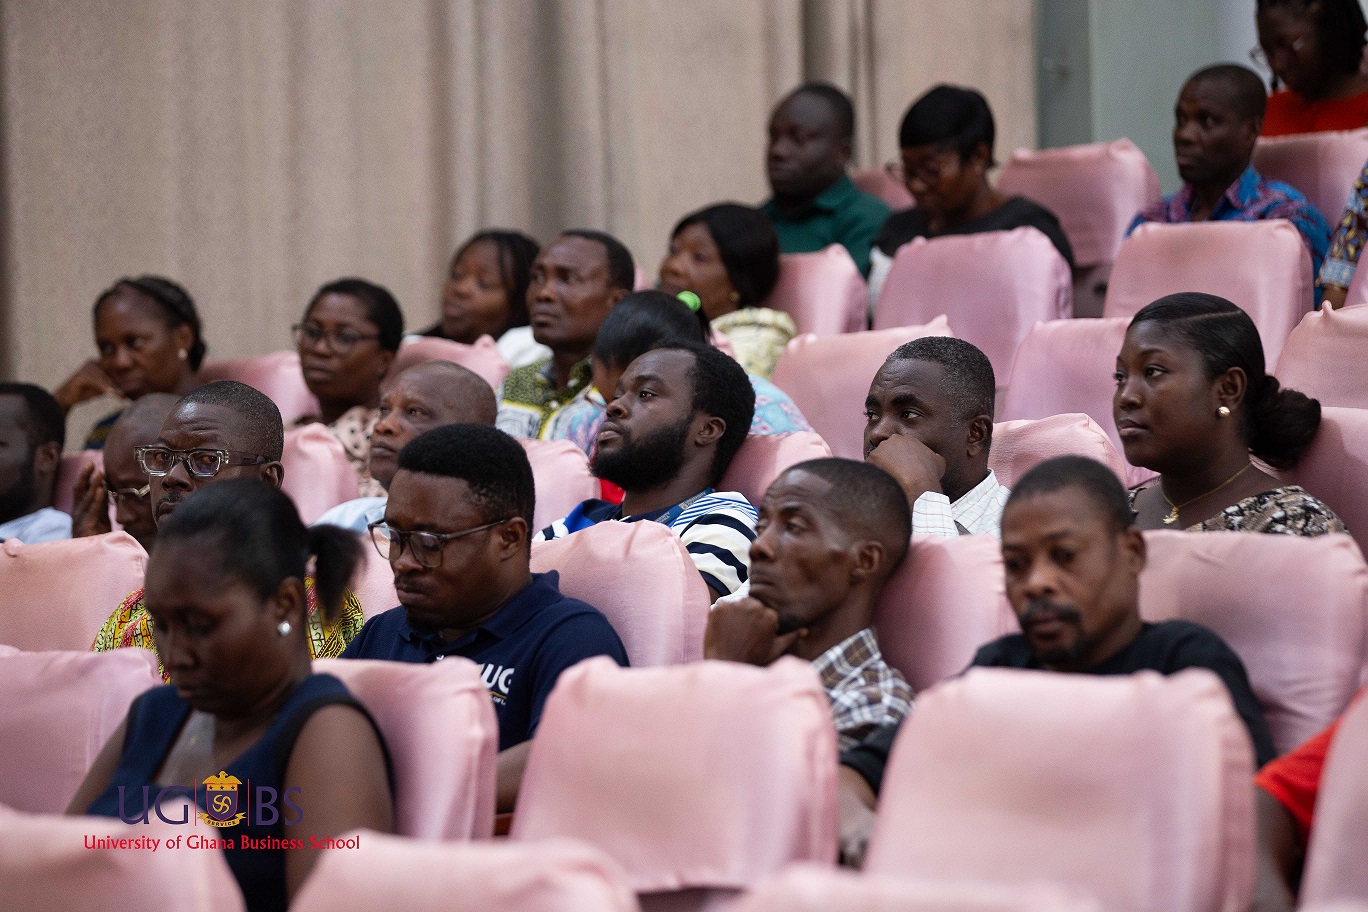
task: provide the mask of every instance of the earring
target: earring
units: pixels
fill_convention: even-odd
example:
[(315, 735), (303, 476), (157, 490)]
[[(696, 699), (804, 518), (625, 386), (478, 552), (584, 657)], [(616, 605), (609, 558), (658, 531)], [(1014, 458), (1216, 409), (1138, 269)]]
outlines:
[(1218, 417), (1225, 418), (1229, 417), (1231, 413), (1230, 409), (1226, 406), (1220, 406), (1217, 410)]
[(288, 620), (282, 620), (277, 628), (279, 635), (282, 637), (288, 636), (292, 629), (292, 627)]
[(733, 303), (738, 303), (740, 299), (739, 291), (732, 291), (729, 295), (729, 300)]
[(188, 355), (187, 350), (183, 349), (178, 349), (178, 356), (179, 360), (184, 361), (188, 360)]

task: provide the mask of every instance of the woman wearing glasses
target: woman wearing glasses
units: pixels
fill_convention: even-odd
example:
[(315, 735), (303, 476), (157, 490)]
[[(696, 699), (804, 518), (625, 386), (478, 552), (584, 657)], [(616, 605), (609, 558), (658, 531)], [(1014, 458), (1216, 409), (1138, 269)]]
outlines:
[[(1355, 129), (1368, 125), (1368, 74), (1364, 70), (1365, 33), (1368, 28), (1359, 0), (1257, 0), (1256, 21), (1260, 46), (1250, 53), (1256, 63), (1272, 71), (1274, 93), (1268, 98), (1261, 135), (1270, 136)], [(1287, 87), (1278, 92), (1279, 83)]]
[(379, 385), (392, 363), (403, 336), (404, 319), (397, 301), (387, 289), (358, 278), (345, 278), (323, 285), (311, 299), (302, 322), (293, 327), (305, 384), (319, 401), (321, 414), (300, 419), (296, 426), (319, 421), (327, 424), (345, 448), (358, 477), (360, 497), (383, 496), (383, 489), (367, 470), (371, 430), (378, 419)]

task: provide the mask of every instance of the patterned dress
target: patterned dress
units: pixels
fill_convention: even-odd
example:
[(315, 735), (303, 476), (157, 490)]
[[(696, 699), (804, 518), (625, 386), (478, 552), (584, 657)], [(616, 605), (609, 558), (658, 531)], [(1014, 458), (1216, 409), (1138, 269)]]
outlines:
[[(1299, 486), (1291, 485), (1256, 494), (1226, 508), (1214, 516), (1184, 530), (1192, 532), (1215, 531), (1239, 531), (1312, 537), (1332, 533), (1344, 533), (1346, 529), (1341, 519), (1326, 505)], [(1132, 508), (1136, 497), (1145, 487), (1141, 486), (1130, 493)]]
[(1322, 288), (1336, 286), (1348, 289), (1368, 233), (1368, 162), (1356, 181), (1331, 239), (1329, 249), (1319, 275), (1318, 283)]

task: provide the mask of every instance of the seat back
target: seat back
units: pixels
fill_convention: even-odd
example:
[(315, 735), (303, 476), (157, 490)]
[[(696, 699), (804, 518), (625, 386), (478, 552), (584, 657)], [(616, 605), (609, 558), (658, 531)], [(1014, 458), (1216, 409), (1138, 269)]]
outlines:
[(704, 629), (712, 597), (706, 583), (677, 536), (667, 526), (652, 522), (602, 522), (558, 540), (533, 543), (531, 565), (534, 572), (558, 571), (562, 593), (588, 603), (603, 613), (620, 637), (633, 666), (671, 665), (701, 660)]
[(1326, 308), (1306, 314), (1287, 339), (1277, 363), (1276, 375), (1283, 386), (1300, 391), (1320, 401), (1323, 406), (1368, 408), (1368, 362), (1361, 356), (1368, 347), (1368, 305), (1334, 309)]
[(921, 696), (896, 739), (885, 776), (864, 870), (879, 875), (965, 879), (1011, 885), (1047, 881), (1088, 890), (1107, 909), (1120, 912), (1238, 912), (1250, 906), (1254, 876), (1252, 756), (1247, 735), (1219, 678), (1204, 669), (1190, 669), (1166, 678), (1152, 672), (1106, 677), (997, 669), (976, 669)]
[(130, 535), (122, 531), (96, 536), (31, 545), (26, 545), (12, 539), (0, 544), (0, 642), (25, 650), (89, 650), (102, 624), (128, 594), (143, 585), (148, 555)]
[(569, 440), (545, 440), (519, 439), (531, 465), (536, 496), (532, 532), (537, 532), (566, 515), (582, 501), (598, 497), (600, 484), (590, 471), (587, 455)]
[(495, 769), (498, 738), (497, 721), (489, 694), (476, 664), (458, 656), (427, 665), (370, 660), (336, 659), (316, 660), (314, 671), (336, 675), (372, 715), (384, 739), (393, 764), (395, 783), (395, 827), (398, 834), (426, 839), (461, 840), (488, 838), (493, 834), (495, 799)]
[(779, 360), (772, 379), (774, 383), (790, 396), (816, 432), (824, 439), (834, 455), (854, 459), (863, 459), (864, 403), (872, 380), (888, 356), (904, 343), (926, 336), (948, 336), (952, 334), (944, 316), (937, 316), (924, 325), (850, 333), (822, 338), (810, 334), (800, 336), (791, 341)]
[(1368, 698), (1358, 700), (1346, 713), (1332, 740), (1320, 782), (1301, 893), (1302, 908), (1309, 908), (1312, 904), (1354, 901), (1368, 905), (1368, 864), (1364, 863), (1365, 834), (1368, 830), (1368, 724)]
[(769, 485), (781, 474), (792, 466), (807, 460), (830, 457), (833, 453), (821, 436), (813, 432), (795, 432), (775, 435), (749, 435), (737, 452), (718, 485), (718, 490), (739, 492), (753, 504), (758, 505)]
[(1253, 166), (1265, 179), (1283, 181), (1300, 191), (1321, 213), (1333, 227), (1344, 211), (1354, 183), (1368, 160), (1368, 127), (1345, 131), (1332, 131), (1257, 139), (1252, 158)]
[(799, 332), (826, 336), (865, 329), (867, 319), (868, 293), (864, 279), (846, 249), (837, 243), (811, 253), (781, 254), (778, 281), (765, 306), (788, 313), (793, 319)]
[(472, 344), (465, 344), (437, 337), (424, 337), (409, 339), (402, 342), (390, 370), (392, 376), (413, 365), (428, 360), (441, 360), (455, 363), (468, 369), (483, 379), (496, 391), (511, 368), (499, 352), (495, 342), (489, 335), (483, 335)]
[(1000, 422), (994, 425), (992, 444), (989, 455), (989, 466), (994, 472), (1000, 484), (1010, 488), (1028, 471), (1047, 459), (1065, 455), (1084, 456), (1103, 463), (1122, 479), (1126, 477), (1128, 466), (1101, 426), (1086, 414), (1073, 413), (1055, 415), (1049, 418)]
[(1294, 469), (1279, 474), (1284, 481), (1301, 486), (1313, 495), (1323, 500), (1343, 521), (1348, 531), (1364, 552), (1368, 554), (1368, 473), (1368, 410), (1330, 407), (1322, 409), (1321, 425), (1313, 442)]
[(549, 697), (528, 760), (511, 832), (514, 841), (566, 836), (597, 847), (621, 864), (637, 893), (743, 889), (795, 861), (833, 862), (836, 856), (836, 745), (828, 700), (811, 663), (785, 656), (767, 668), (720, 662), (701, 662), (674, 668), (626, 669), (601, 656), (565, 670)]
[(354, 572), (350, 586), (360, 605), (364, 615), (367, 619), (400, 605), (394, 582), (394, 575), (390, 563), (376, 548), (369, 533), (362, 535), (361, 563)]
[(286, 432), (281, 462), (284, 468), (281, 488), (294, 502), (305, 524), (311, 524), (333, 507), (358, 497), (358, 477), (342, 444), (325, 424), (312, 423)]
[(915, 205), (915, 200), (904, 184), (895, 179), (884, 167), (855, 170), (850, 174), (852, 181), (859, 190), (879, 198), (895, 212), (910, 208)]
[(976, 345), (992, 362), (999, 387), (1006, 385), (1016, 347), (1037, 322), (1072, 317), (1072, 283), (1069, 266), (1048, 238), (1036, 228), (1025, 227), (1006, 231), (915, 239), (899, 248), (876, 305), (873, 329), (922, 324), (944, 313), (956, 335)]
[(1142, 151), (1126, 138), (1115, 141), (1033, 151), (1018, 148), (1003, 167), (997, 186), (1001, 193), (1027, 197), (1055, 213), (1072, 247), (1076, 267), (1086, 267), (1113, 262), (1135, 213), (1161, 198), (1160, 180)]
[(74, 453), (64, 454), (61, 458), (54, 490), (53, 507), (69, 515), (73, 513), (75, 498), (75, 490), (81, 474), (87, 466), (93, 465), (103, 472), (103, 453), (99, 450), (81, 450)]
[(288, 428), (301, 417), (320, 414), (319, 402), (308, 389), (304, 381), (298, 352), (291, 350), (284, 350), (252, 358), (212, 360), (206, 361), (199, 372), (200, 381), (206, 383), (218, 380), (234, 380), (247, 384), (267, 395), (280, 409), (284, 426)]
[(22, 652), (0, 657), (0, 804), (26, 811), (55, 814), (64, 812), (100, 750), (124, 719), (132, 700), (148, 689), (162, 684), (155, 655), (143, 649), (121, 649), (103, 653), (77, 652)]
[(1111, 275), (1102, 316), (1130, 318), (1146, 305), (1165, 295), (1180, 292), (1204, 292), (1227, 298), (1248, 313), (1259, 331), (1267, 364), (1276, 364), (1283, 345), (1295, 326), (1313, 307), (1313, 279), (1310, 256), (1297, 229), (1284, 219), (1251, 222), (1220, 221), (1183, 224), (1143, 224), (1123, 243)]

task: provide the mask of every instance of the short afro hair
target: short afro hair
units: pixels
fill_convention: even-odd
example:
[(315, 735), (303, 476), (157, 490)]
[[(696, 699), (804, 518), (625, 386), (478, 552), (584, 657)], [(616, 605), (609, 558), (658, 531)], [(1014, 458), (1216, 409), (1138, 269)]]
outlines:
[(869, 463), (848, 459), (832, 457), (809, 460), (790, 467), (785, 473), (803, 470), (831, 483), (833, 489), (832, 496), (826, 506), (840, 516), (846, 527), (860, 537), (875, 538), (888, 546), (890, 560), (885, 570), (890, 573), (901, 561), (906, 554), (912, 530), (912, 518), (906, 495), (893, 477), (883, 470)]
[(724, 433), (717, 443), (713, 461), (711, 482), (714, 486), (720, 480), (747, 436), (754, 416), (755, 394), (747, 374), (736, 361), (712, 346), (696, 343), (673, 343), (659, 346), (654, 350), (679, 350), (691, 354), (695, 360), (692, 373), (693, 391), (692, 403), (694, 411), (722, 419), (725, 424)]
[(980, 145), (987, 145), (989, 165), (994, 164), (995, 122), (986, 98), (978, 90), (942, 84), (934, 87), (914, 102), (903, 117), (899, 133), (899, 146), (903, 149), (931, 145), (953, 148), (963, 160), (967, 160)]
[(438, 427), (421, 434), (402, 448), (398, 460), (398, 470), (461, 480), (467, 484), (478, 503), (483, 521), (494, 522), (513, 517), (522, 517), (531, 530), (535, 506), (535, 489), (531, 467), (523, 447), (513, 438), (500, 430), (480, 424), (464, 423)]
[(224, 380), (210, 383), (196, 389), (181, 398), (171, 413), (171, 417), (188, 405), (208, 405), (222, 407), (235, 413), (242, 420), (228, 431), (234, 440), (241, 440), (240, 447), (273, 461), (279, 461), (283, 455), (284, 432), (282, 416), (276, 404), (263, 393), (239, 381)]
[(971, 343), (958, 338), (934, 336), (916, 339), (902, 345), (889, 356), (886, 363), (916, 360), (932, 362), (941, 365), (944, 373), (945, 390), (956, 405), (960, 419), (966, 421), (980, 415), (993, 416), (996, 390), (994, 369), (985, 354)]
[(810, 95), (819, 98), (829, 106), (833, 114), (839, 137), (844, 140), (849, 141), (853, 139), (855, 128), (855, 113), (853, 104), (848, 94), (830, 82), (815, 81), (803, 84), (790, 93), (786, 100), (801, 95)]
[(333, 294), (351, 297), (359, 301), (366, 310), (368, 321), (377, 328), (379, 346), (390, 352), (397, 352), (404, 333), (404, 318), (399, 304), (393, 294), (384, 287), (359, 278), (352, 277), (335, 280), (320, 287), (311, 298), (305, 312), (306, 317), (322, 297)]
[(597, 243), (604, 247), (607, 262), (610, 287), (631, 292), (635, 286), (636, 274), (635, 262), (628, 248), (620, 240), (605, 232), (588, 229), (572, 229), (561, 232), (561, 237), (577, 237)]
[(23, 400), (25, 407), (21, 421), (27, 437), (31, 451), (47, 443), (56, 443), (60, 449), (65, 443), (65, 417), (60, 406), (52, 395), (40, 387), (30, 383), (0, 382), (0, 396), (14, 396)]
[(671, 234), (672, 240), (691, 225), (700, 224), (706, 228), (716, 246), (730, 282), (738, 296), (737, 305), (742, 308), (758, 306), (768, 298), (777, 283), (779, 272), (780, 242), (771, 220), (761, 210), (735, 203), (720, 203), (687, 215), (675, 227)]
[(1083, 456), (1067, 455), (1046, 460), (1033, 468), (1016, 482), (1004, 508), (1004, 513), (1016, 502), (1033, 496), (1053, 493), (1068, 488), (1077, 488), (1086, 492), (1118, 532), (1133, 525), (1134, 515), (1127, 492), (1113, 471), (1098, 461)]
[(1266, 108), (1266, 94), (1263, 81), (1252, 69), (1235, 64), (1218, 64), (1201, 69), (1187, 78), (1185, 85), (1208, 82), (1225, 84), (1236, 115), (1243, 121), (1262, 119)]

